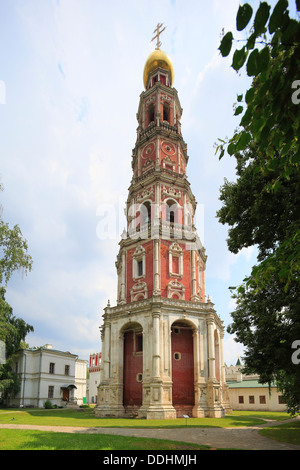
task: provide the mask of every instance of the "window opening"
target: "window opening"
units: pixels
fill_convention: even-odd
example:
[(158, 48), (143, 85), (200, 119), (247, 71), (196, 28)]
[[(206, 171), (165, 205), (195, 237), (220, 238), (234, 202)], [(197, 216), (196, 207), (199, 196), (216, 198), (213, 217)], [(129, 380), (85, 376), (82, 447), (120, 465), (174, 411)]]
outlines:
[(143, 274), (143, 262), (144, 261), (140, 260), (136, 263), (138, 264), (138, 276), (142, 276)]
[(167, 203), (166, 212), (166, 220), (167, 222), (174, 223), (175, 221), (175, 215), (176, 203), (175, 205), (172, 201), (168, 201)]
[(155, 117), (154, 119), (154, 113), (155, 109), (153, 103), (151, 106), (150, 104), (149, 111), (149, 123), (154, 121)]
[(181, 359), (181, 353), (179, 352), (175, 352), (174, 355), (174, 359), (178, 361), (179, 360)]
[(150, 202), (146, 201), (148, 202), (146, 202), (142, 204), (140, 212), (142, 217), (142, 224), (149, 223), (151, 222), (151, 206)]
[(168, 121), (169, 123), (169, 111), (170, 109), (168, 104), (164, 104), (163, 107), (163, 119), (164, 121)]
[(143, 337), (142, 333), (138, 333), (140, 334), (136, 334), (136, 352), (142, 352), (143, 350)]
[(172, 256), (172, 273), (177, 274), (179, 274), (179, 257), (177, 256)]

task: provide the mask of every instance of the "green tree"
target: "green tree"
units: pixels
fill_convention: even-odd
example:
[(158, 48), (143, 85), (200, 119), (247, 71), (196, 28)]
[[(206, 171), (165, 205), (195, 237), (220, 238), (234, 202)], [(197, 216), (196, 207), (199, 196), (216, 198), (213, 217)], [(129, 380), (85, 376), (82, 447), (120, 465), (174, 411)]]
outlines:
[[(228, 329), (245, 347), (245, 372), (259, 372), (262, 382), (276, 382), (286, 399), (289, 411), (294, 414), (300, 411), (300, 364), (295, 364), (292, 359), (294, 341), (300, 340), (299, 279), (300, 251), (299, 196), (300, 175), (299, 171), (300, 157), (299, 139), (300, 131), (300, 64), (300, 22), (290, 17), (287, 0), (279, 0), (273, 9), (265, 2), (260, 3), (244, 45), (233, 53), (232, 66), (236, 71), (245, 68), (249, 77), (253, 77), (251, 85), (244, 95), (238, 95), (234, 115), (242, 115), (239, 127), (230, 139), (218, 141), (217, 150), (220, 159), (227, 153), (236, 159), (237, 179), (235, 183), (225, 182), (220, 191), (220, 199), (223, 204), (217, 215), (221, 224), (229, 224), (228, 241), (229, 250), (236, 254), (242, 247), (256, 246), (258, 250), (257, 264), (241, 286), (233, 289), (237, 307), (232, 314), (233, 322)], [(242, 31), (247, 27), (253, 15), (252, 7), (247, 3), (238, 8), (236, 20), (237, 31)], [(224, 35), (219, 48), (222, 55), (227, 57), (235, 40), (231, 31)]]
[[(1, 218), (0, 221), (0, 322), (0, 340), (5, 346), (5, 358), (1, 358), (0, 365), (0, 391), (1, 401), (4, 401), (11, 396), (13, 396), (19, 391), (19, 379), (14, 367), (17, 352), (21, 347), (26, 335), (33, 330), (33, 326), (29, 325), (23, 320), (14, 316), (12, 308), (5, 299), (6, 287), (7, 283), (15, 270), (22, 270), (26, 273), (31, 270), (32, 264), (32, 259), (27, 253), (27, 244), (23, 237), (20, 229), (17, 225), (11, 229)], [(0, 191), (2, 189), (0, 184)]]

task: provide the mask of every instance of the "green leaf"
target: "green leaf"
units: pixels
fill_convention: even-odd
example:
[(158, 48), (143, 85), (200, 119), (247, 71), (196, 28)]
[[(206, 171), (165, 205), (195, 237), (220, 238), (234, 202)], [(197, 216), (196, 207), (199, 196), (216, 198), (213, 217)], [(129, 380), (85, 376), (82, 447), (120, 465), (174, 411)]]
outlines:
[(240, 151), (244, 150), (249, 143), (251, 139), (251, 134), (247, 132), (243, 131), (241, 134), (236, 147), (236, 151)]
[(246, 46), (248, 50), (254, 48), (257, 37), (258, 36), (254, 33), (252, 33), (250, 37), (248, 39)]
[(297, 38), (297, 32), (299, 35), (300, 30), (299, 23), (294, 19), (290, 19), (287, 26), (282, 35), (282, 39), (281, 39), (283, 44), (286, 43), (296, 42), (297, 41), (296, 36)]
[(220, 45), (219, 49), (223, 57), (225, 57), (229, 55), (230, 51), (232, 46), (233, 36), (231, 32), (228, 32), (223, 38)]
[(247, 3), (243, 5), (238, 6), (240, 7), (239, 8), (236, 19), (236, 26), (238, 31), (242, 30), (246, 27), (250, 20), (253, 12), (252, 7), (248, 4)]
[(253, 87), (248, 90), (247, 91), (245, 97), (246, 103), (249, 104), (252, 100), (254, 96), (255, 92), (255, 89)]
[(288, 1), (286, 0), (279, 0), (274, 8), (269, 21), (269, 31), (271, 35), (275, 30), (281, 26), (284, 14), (285, 11), (288, 6)]
[(246, 126), (251, 122), (252, 116), (252, 106), (248, 106), (246, 111), (242, 118), (242, 119), (240, 124), (245, 127)]
[(300, 157), (299, 152), (298, 154), (294, 154), (291, 158), (291, 163), (294, 164), (299, 164), (300, 162)]
[(236, 49), (233, 56), (232, 67), (237, 71), (242, 67), (247, 57), (247, 54), (245, 46), (241, 49), (237, 50)]
[(238, 106), (235, 111), (234, 115), (236, 116), (242, 113), (243, 109), (243, 106)]
[(237, 96), (237, 101), (240, 102), (241, 102), (243, 98), (243, 94)]
[(259, 54), (258, 49), (254, 49), (251, 53), (248, 59), (247, 64), (247, 75), (250, 76), (254, 76), (257, 74), (258, 66), (258, 56)]
[(257, 73), (259, 73), (267, 69), (270, 59), (270, 55), (269, 46), (265, 46), (259, 53), (257, 60)]
[(229, 155), (233, 155), (235, 152), (236, 144), (233, 142), (231, 142), (228, 146), (227, 151)]
[(219, 156), (219, 160), (221, 160), (224, 155), (225, 151), (225, 150), (223, 147), (222, 149)]
[(272, 186), (273, 191), (276, 192), (277, 192), (281, 185), (281, 181), (277, 180), (276, 180), (274, 184)]
[(254, 21), (254, 29), (256, 34), (259, 34), (265, 31), (265, 25), (269, 17), (270, 7), (266, 2), (261, 2), (256, 14)]

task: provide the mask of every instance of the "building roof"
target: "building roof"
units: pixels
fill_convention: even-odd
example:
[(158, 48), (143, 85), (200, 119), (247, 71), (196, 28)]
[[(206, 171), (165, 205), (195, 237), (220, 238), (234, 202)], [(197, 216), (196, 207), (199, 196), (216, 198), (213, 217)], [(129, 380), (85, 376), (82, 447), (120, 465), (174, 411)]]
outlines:
[[(269, 384), (265, 383), (266, 384), (259, 383), (258, 380), (244, 380), (242, 381), (227, 381), (227, 384), (230, 389), (237, 388), (269, 388)], [(272, 382), (271, 387), (276, 387), (276, 384)]]

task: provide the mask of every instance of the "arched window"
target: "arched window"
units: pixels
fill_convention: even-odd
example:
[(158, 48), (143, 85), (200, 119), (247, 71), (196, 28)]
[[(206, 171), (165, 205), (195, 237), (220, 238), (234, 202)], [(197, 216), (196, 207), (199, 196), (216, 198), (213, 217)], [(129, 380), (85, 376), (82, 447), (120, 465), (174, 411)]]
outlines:
[(149, 123), (153, 122), (155, 119), (155, 107), (152, 103), (149, 107), (148, 113), (149, 119)]
[(152, 222), (151, 221), (151, 204), (149, 201), (145, 201), (145, 202), (141, 204), (140, 210), (141, 218), (141, 225)]
[[(174, 242), (169, 248), (169, 275), (172, 277), (182, 277), (183, 275), (183, 253), (182, 249), (178, 243)], [(182, 288), (182, 286), (178, 284), (177, 288), (178, 287)], [(173, 287), (175, 286), (170, 286)]]
[(168, 202), (167, 200), (166, 213), (166, 221), (172, 223), (174, 223), (176, 219), (175, 215), (177, 207), (177, 205), (174, 201), (170, 200)]
[(146, 263), (145, 250), (142, 246), (138, 246), (133, 254), (132, 261), (133, 262), (132, 267), (132, 276), (133, 280), (135, 280), (145, 276), (146, 268)]
[(168, 104), (166, 103), (164, 103), (163, 108), (163, 120), (169, 122), (170, 118), (170, 108)]

